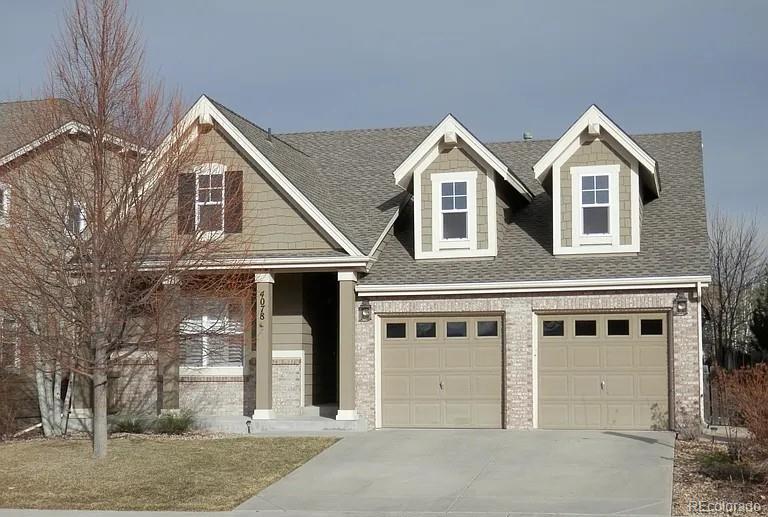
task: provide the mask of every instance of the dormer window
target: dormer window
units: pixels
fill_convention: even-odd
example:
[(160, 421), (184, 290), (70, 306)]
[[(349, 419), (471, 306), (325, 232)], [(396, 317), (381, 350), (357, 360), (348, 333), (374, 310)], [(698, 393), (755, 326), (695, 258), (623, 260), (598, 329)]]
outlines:
[(468, 236), (467, 181), (459, 181), (453, 182), (449, 181), (441, 184), (441, 198), (443, 230), (443, 240), (466, 240)]
[(620, 166), (616, 165), (602, 165), (598, 166), (579, 166), (570, 168), (572, 196), (572, 204), (575, 245), (610, 245), (617, 241), (619, 224), (619, 215), (618, 204), (614, 202), (618, 197), (618, 182)]
[(435, 201), (432, 205), (433, 239), (437, 246), (437, 250), (475, 250), (477, 239), (477, 208), (476, 191), (477, 171), (457, 172), (435, 173), (431, 174), (432, 188), (432, 197)]
[(609, 210), (610, 206), (609, 175), (582, 175), (581, 180), (582, 214), (582, 235), (610, 235), (610, 217)]

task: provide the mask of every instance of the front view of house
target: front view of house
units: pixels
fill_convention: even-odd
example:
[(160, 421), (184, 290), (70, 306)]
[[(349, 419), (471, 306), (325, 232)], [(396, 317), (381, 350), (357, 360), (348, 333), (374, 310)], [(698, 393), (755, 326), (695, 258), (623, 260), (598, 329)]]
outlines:
[[(246, 416), (267, 430), (267, 423), (318, 414), (360, 429), (391, 427), (456, 428), (669, 429), (701, 414), (701, 289), (710, 282), (700, 133), (627, 134), (595, 105), (590, 107), (555, 141), (532, 140), (483, 143), (450, 114), (436, 126), (285, 134), (272, 134), (203, 95), (182, 120), (206, 150), (205, 158), (179, 180), (179, 232), (224, 232), (239, 249), (226, 265), (242, 274), (241, 299), (194, 299), (188, 321), (179, 328), (181, 356), (171, 361), (149, 354), (137, 357), (110, 377), (111, 405), (115, 411), (148, 413), (187, 408), (202, 416)], [(213, 320), (227, 331), (209, 336), (202, 332)], [(168, 284), (170, 294), (184, 298), (183, 286)]]

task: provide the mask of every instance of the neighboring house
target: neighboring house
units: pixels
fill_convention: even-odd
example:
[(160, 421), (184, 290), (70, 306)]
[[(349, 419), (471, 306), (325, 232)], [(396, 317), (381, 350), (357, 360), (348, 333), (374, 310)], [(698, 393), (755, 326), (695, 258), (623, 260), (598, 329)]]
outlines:
[[(439, 427), (647, 429), (671, 427), (701, 412), (701, 288), (710, 282), (700, 133), (629, 135), (593, 105), (557, 140), (483, 143), (450, 114), (436, 126), (283, 134), (271, 134), (204, 95), (183, 118), (181, 135), (191, 127), (207, 151), (205, 160), (180, 177), (178, 232), (227, 233), (236, 250), (215, 265), (247, 273), (252, 285), (246, 300), (195, 300), (187, 322), (180, 327), (182, 359), (157, 365), (152, 355), (113, 375), (113, 407), (128, 411), (193, 410), (202, 415), (238, 415), (265, 420), (309, 413), (313, 408), (333, 406), (336, 419), (361, 423), (363, 427)], [(205, 335), (212, 322), (225, 332)]]

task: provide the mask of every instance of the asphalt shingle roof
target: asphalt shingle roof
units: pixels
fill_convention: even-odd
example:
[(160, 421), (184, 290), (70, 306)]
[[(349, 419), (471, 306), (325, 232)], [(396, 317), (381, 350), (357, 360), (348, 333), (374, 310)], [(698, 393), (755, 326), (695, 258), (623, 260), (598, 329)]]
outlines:
[[(62, 122), (54, 121), (59, 115), (67, 112), (64, 108), (63, 101), (59, 99), (52, 100), (39, 100), (0, 102), (0, 158), (32, 142), (58, 127)], [(59, 103), (55, 106), (51, 103)]]
[[(385, 238), (377, 261), (369, 273), (360, 280), (363, 284), (452, 283), (495, 281), (525, 281), (701, 275), (710, 274), (700, 132), (637, 135), (632, 138), (657, 161), (662, 195), (646, 203), (642, 211), (641, 250), (638, 255), (554, 256), (552, 252), (552, 200), (533, 176), (532, 166), (556, 141), (551, 140), (498, 142), (486, 144), (535, 195), (533, 202), (498, 222), (498, 256), (491, 259), (452, 261), (416, 261), (413, 257), (413, 226), (409, 203), (394, 230)], [(433, 127), (417, 127), (278, 134), (269, 142), (265, 131), (217, 103), (224, 114), (364, 253), (369, 252), (396, 211), (408, 195), (394, 183), (392, 173), (431, 131)]]

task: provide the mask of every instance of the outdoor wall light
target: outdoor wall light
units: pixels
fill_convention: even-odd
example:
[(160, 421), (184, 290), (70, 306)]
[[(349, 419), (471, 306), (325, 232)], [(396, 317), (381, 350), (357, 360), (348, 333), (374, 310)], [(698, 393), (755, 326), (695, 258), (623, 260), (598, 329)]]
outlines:
[(367, 322), (371, 320), (372, 309), (369, 300), (364, 300), (360, 303), (359, 310), (359, 322)]
[(681, 292), (676, 297), (674, 300), (674, 311), (675, 315), (679, 316), (686, 315), (688, 310), (688, 300), (686, 295)]

